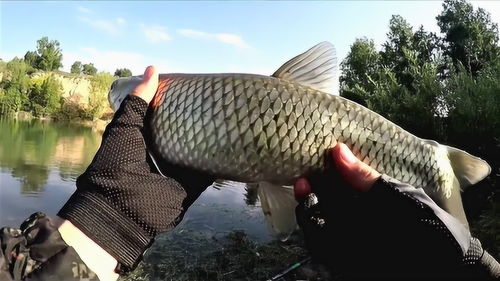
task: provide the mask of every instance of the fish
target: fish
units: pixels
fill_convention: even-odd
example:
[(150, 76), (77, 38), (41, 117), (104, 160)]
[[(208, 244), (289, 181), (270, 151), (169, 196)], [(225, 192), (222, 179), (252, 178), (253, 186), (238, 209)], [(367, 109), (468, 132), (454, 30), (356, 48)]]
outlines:
[[(150, 105), (150, 115), (146, 125), (151, 134), (150, 146), (153, 150), (154, 158), (173, 164), (198, 170), (222, 179), (247, 183), (259, 186), (259, 196), (266, 215), (279, 214), (272, 224), (275, 232), (281, 233), (293, 230), (294, 219), (287, 218), (296, 206), (290, 187), (297, 178), (320, 172), (325, 169), (325, 153), (339, 142), (346, 144), (356, 157), (376, 170), (398, 180), (423, 189), (440, 207), (452, 215), (468, 228), (468, 222), (462, 205), (461, 190), (480, 181), (490, 174), (491, 168), (485, 161), (462, 150), (417, 137), (374, 111), (338, 95), (337, 62), (334, 46), (328, 42), (322, 42), (288, 61), (270, 76), (240, 73), (196, 74), (177, 73), (169, 74), (160, 74), (158, 90)], [(108, 97), (113, 110), (117, 110), (123, 100), (141, 82), (141, 76), (117, 79), (113, 82)]]

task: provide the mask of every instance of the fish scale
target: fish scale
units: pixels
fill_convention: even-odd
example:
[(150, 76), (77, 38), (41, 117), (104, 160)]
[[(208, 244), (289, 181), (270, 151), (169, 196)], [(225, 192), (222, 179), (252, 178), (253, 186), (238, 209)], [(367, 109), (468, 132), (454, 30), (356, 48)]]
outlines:
[[(323, 157), (327, 149), (334, 146), (339, 141), (346, 143), (354, 152), (357, 157), (372, 167), (397, 179), (422, 188), (432, 180), (432, 185), (438, 187), (439, 181), (448, 176), (444, 173), (436, 173), (437, 168), (426, 163), (435, 162), (434, 157), (429, 157), (423, 162), (424, 157), (415, 153), (422, 152), (429, 156), (433, 156), (432, 147), (379, 115), (343, 98), (330, 95), (296, 83), (276, 78), (256, 75), (226, 75), (222, 78), (211, 75), (185, 75), (162, 76), (165, 86), (158, 95), (164, 96), (163, 103), (155, 108), (152, 115), (153, 139), (162, 157), (176, 164), (192, 167), (226, 179), (248, 182), (265, 181), (281, 185), (292, 184), (297, 177), (323, 170), (324, 166)], [(188, 158), (188, 154), (198, 156)], [(421, 150), (413, 149), (419, 145)], [(236, 157), (227, 158), (228, 154)]]

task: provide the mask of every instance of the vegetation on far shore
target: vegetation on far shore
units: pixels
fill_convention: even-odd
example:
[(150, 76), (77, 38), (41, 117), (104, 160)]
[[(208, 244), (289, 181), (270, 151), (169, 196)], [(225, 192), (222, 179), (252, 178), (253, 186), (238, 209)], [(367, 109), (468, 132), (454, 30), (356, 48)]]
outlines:
[[(48, 118), (62, 120), (94, 120), (109, 117), (104, 115), (108, 108), (107, 95), (112, 81), (118, 77), (127, 77), (132, 75), (131, 71), (125, 68), (116, 70), (114, 75), (107, 72), (98, 72), (97, 68), (91, 63), (83, 64), (77, 60), (71, 67), (71, 73), (66, 73), (58, 70), (62, 65), (62, 52), (58, 40), (49, 40), (46, 36), (37, 41), (37, 51), (27, 51), (24, 58), (15, 58), (8, 62), (0, 61), (0, 115), (11, 115), (22, 111), (31, 113), (36, 118)], [(90, 86), (85, 93), (88, 97), (84, 102), (81, 95), (68, 94), (63, 96), (63, 89), (58, 77), (69, 78), (81, 77), (90, 81)]]

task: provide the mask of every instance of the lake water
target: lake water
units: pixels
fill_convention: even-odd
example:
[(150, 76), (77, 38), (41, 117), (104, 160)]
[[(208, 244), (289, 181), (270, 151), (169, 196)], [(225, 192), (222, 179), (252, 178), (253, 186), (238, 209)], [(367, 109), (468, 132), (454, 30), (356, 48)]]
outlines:
[[(85, 169), (91, 161), (100, 144), (101, 134), (83, 126), (53, 122), (27, 121), (19, 121), (7, 119), (0, 119), (0, 226), (18, 226), (23, 220), (35, 211), (42, 211), (54, 216), (75, 190), (75, 180)], [(195, 231), (207, 236), (220, 236), (237, 229), (245, 231), (250, 238), (259, 242), (264, 242), (274, 239), (266, 223), (262, 210), (258, 205), (248, 205), (246, 201), (252, 201), (241, 184), (234, 183), (219, 189), (210, 186), (188, 211), (182, 223), (176, 228), (176, 232), (187, 230)]]

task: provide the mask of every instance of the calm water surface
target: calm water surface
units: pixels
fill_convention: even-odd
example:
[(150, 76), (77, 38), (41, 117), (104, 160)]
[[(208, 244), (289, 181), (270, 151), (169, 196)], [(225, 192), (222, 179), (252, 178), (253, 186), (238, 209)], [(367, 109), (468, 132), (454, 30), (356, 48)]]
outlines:
[[(84, 171), (91, 161), (100, 144), (102, 134), (82, 126), (54, 122), (26, 121), (20, 121), (5, 119), (0, 119), (0, 226), (17, 226), (27, 217), (34, 212), (41, 211), (54, 216), (74, 191), (76, 178)], [(192, 230), (211, 236), (222, 235), (236, 229), (243, 230), (254, 240), (264, 242), (273, 238), (266, 224), (261, 208), (257, 205), (248, 205), (246, 201), (256, 201), (245, 190), (241, 184), (236, 183), (219, 189), (209, 187), (188, 211), (182, 223), (177, 227), (175, 231)]]

